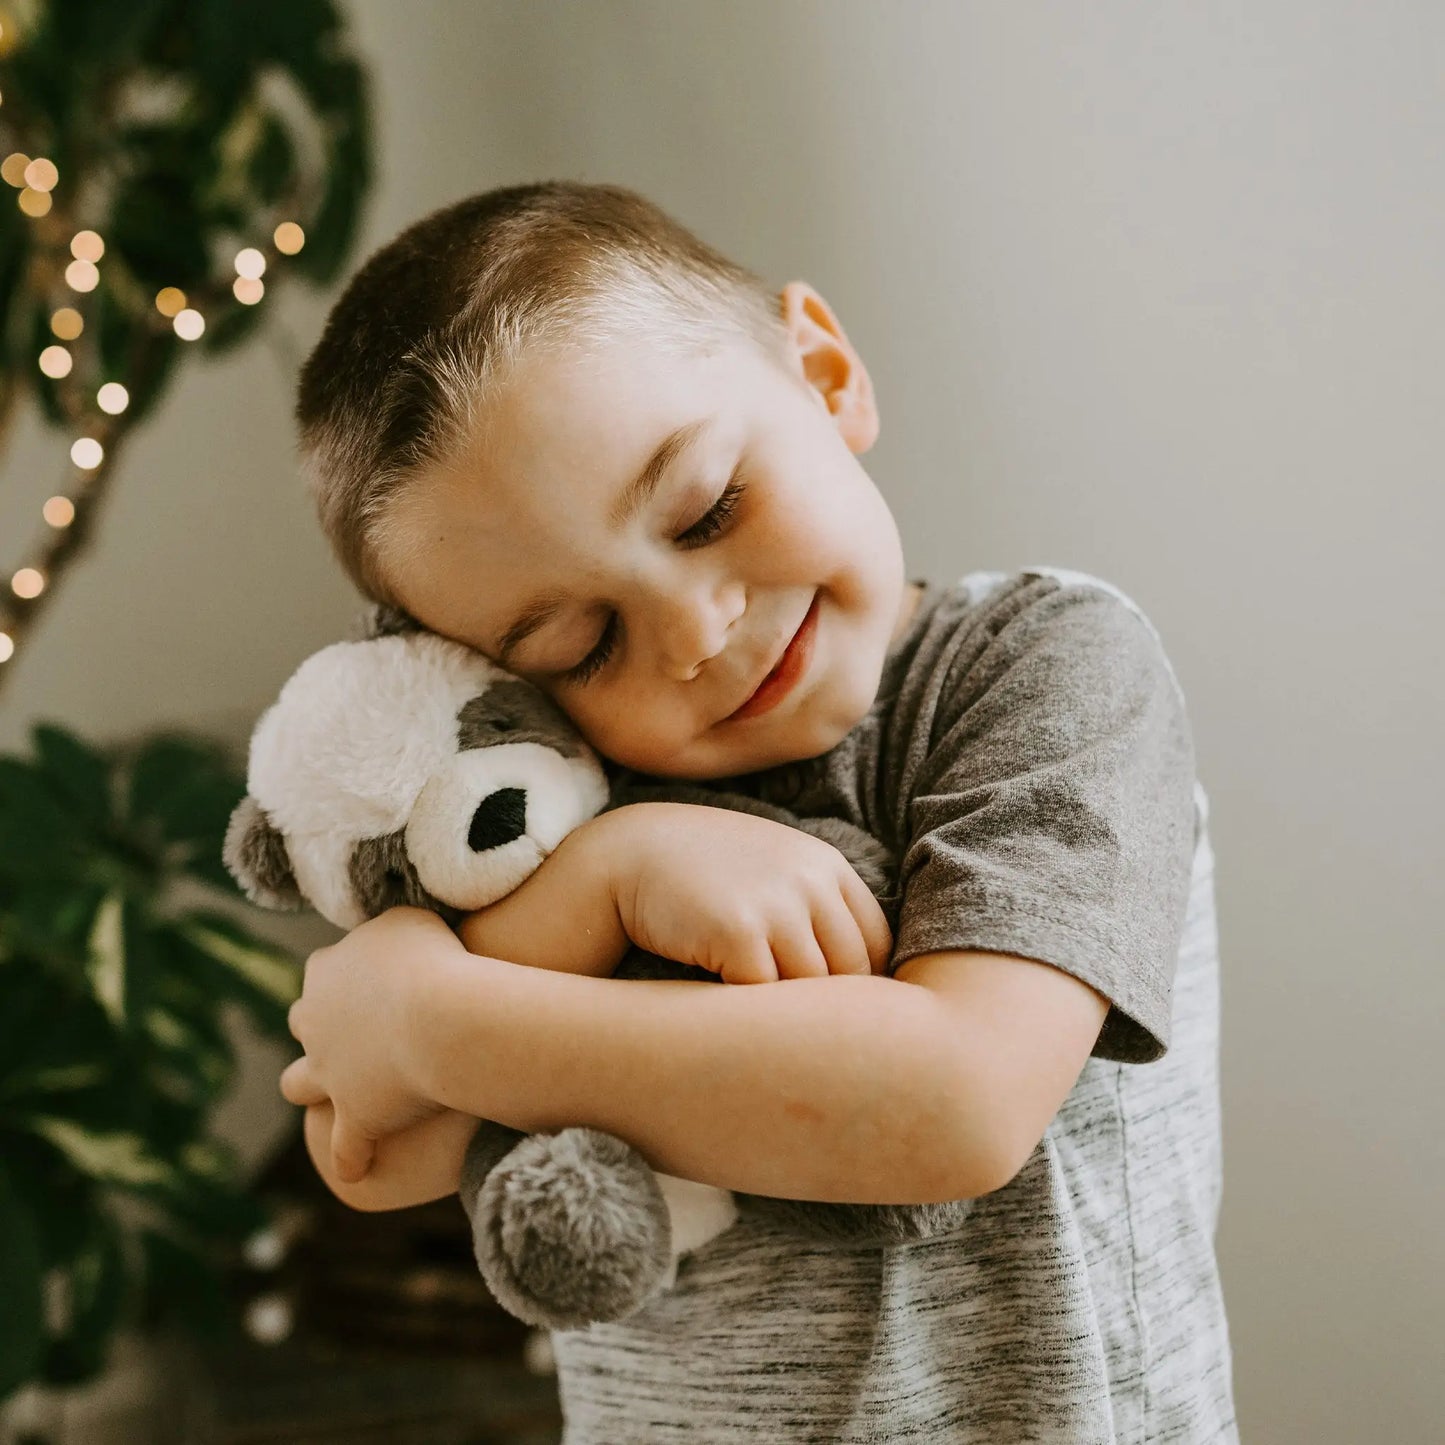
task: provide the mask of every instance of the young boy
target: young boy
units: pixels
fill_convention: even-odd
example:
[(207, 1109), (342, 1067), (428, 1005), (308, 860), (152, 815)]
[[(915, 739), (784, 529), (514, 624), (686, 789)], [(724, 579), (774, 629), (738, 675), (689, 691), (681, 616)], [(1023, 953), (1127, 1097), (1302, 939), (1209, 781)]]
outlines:
[[(908, 1244), (860, 1247), (797, 1239), (746, 1218), (683, 1261), (675, 1287), (625, 1322), (554, 1335), (568, 1442), (1192, 1442), (1235, 1441), (1228, 1338), (1213, 1247), (1220, 1192), (1217, 957), (1207, 816), (1182, 695), (1154, 628), (1129, 599), (1101, 580), (1050, 569), (972, 574), (953, 586), (907, 581), (897, 526), (859, 460), (879, 425), (867, 371), (822, 297), (799, 281), (775, 294), (630, 191), (560, 182), (491, 192), (425, 218), (372, 258), (339, 301), (303, 375), (298, 414), (324, 529), (359, 588), (541, 685), (606, 759), (643, 776), (722, 781), (808, 816), (844, 816), (884, 841), (900, 861), (896, 891), (879, 906), (835, 851), (795, 829), (726, 810), (650, 804), (619, 808), (576, 830), (517, 892), (452, 933), (431, 913), (394, 908), (311, 957), (291, 1027), (307, 1052), (282, 1075), (319, 1169), (341, 1199), (367, 1210), (399, 1207), (451, 1193), (477, 1116), (533, 1131), (587, 1124), (630, 1140), (659, 1171), (741, 1191), (832, 1201), (974, 1201), (960, 1230)], [(761, 987), (609, 979), (627, 940)]]

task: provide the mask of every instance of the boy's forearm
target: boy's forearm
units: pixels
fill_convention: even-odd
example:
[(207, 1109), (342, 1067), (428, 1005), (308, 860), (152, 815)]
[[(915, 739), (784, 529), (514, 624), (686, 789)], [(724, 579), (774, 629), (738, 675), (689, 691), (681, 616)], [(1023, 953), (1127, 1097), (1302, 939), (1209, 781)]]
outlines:
[(605, 977), (613, 973), (629, 946), (611, 889), (607, 859), (598, 845), (597, 820), (590, 820), (566, 836), (535, 872), (513, 891), (485, 909), (466, 916), (456, 931), (469, 952), (532, 967)]
[(349, 1207), (364, 1212), (392, 1211), (430, 1202), (456, 1192), (465, 1151), (481, 1121), (447, 1109), (403, 1131), (378, 1140), (372, 1165), (364, 1179), (351, 1183), (341, 1181), (335, 1172), (330, 1143), (335, 1107), (328, 1101), (307, 1107), (303, 1130), (306, 1146), (316, 1170), (333, 1194)]
[(981, 1053), (927, 989), (884, 977), (835, 976), (750, 985), (573, 977), (487, 960), (478, 968), (448, 967), (436, 972), (418, 1005), (413, 1024), (418, 1084), (440, 1103), (530, 1132), (587, 1124), (632, 1142), (658, 1171), (725, 1188), (775, 1196), (837, 1202), (916, 1203), (974, 1197), (1003, 1183), (999, 1112), (986, 1092), (984, 1070), (970, 1064)]

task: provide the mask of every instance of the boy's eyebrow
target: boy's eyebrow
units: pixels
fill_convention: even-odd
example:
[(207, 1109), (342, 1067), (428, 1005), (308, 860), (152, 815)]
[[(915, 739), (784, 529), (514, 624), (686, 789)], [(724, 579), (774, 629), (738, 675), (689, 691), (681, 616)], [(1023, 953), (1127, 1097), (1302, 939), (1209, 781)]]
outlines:
[[(608, 523), (614, 531), (624, 525), (646, 504), (678, 457), (696, 443), (711, 424), (711, 418), (702, 418), (678, 427), (663, 440), (635, 479), (625, 487), (609, 512)], [(497, 649), (498, 661), (504, 666), (509, 665), (509, 656), (517, 646), (558, 612), (565, 601), (565, 595), (554, 591), (539, 596), (526, 605), (503, 635)]]
[(697, 441), (710, 424), (707, 417), (679, 427), (663, 440), (636, 479), (625, 488), (609, 513), (609, 526), (616, 530), (632, 519), (653, 494), (668, 469), (681, 454)]

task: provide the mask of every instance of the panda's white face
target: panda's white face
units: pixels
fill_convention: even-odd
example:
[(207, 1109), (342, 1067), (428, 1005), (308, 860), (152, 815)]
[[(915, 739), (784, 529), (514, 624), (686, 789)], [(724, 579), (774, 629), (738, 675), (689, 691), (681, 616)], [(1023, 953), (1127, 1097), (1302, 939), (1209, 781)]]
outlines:
[(605, 806), (608, 786), (598, 758), (546, 695), (467, 648), (430, 634), (412, 633), (326, 647), (302, 664), (257, 727), (251, 745), (248, 792), (283, 840), (299, 891), (325, 918), (348, 929), (398, 903), (426, 907), (455, 918), (495, 901), (517, 887), (570, 831)]

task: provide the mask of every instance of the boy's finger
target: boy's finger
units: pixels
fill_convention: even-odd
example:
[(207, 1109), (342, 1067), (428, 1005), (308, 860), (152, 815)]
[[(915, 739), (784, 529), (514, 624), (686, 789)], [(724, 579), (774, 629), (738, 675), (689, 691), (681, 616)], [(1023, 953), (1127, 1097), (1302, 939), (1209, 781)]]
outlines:
[(829, 972), (829, 960), (815, 934), (812, 919), (805, 919), (805, 926), (800, 925), (793, 931), (782, 930), (777, 936), (770, 940), (776, 973), (779, 980), (812, 977), (826, 977)]
[(364, 1178), (370, 1168), (374, 1153), (374, 1142), (360, 1130), (338, 1115), (333, 1124), (332, 1137), (332, 1156), (338, 1177), (345, 1183), (355, 1183)]
[(871, 971), (871, 962), (857, 922), (846, 907), (838, 903), (827, 906), (820, 906), (813, 911), (812, 925), (817, 941), (826, 960), (828, 972), (835, 975), (841, 974), (868, 975)]
[(290, 1063), (280, 1076), (279, 1085), (281, 1094), (291, 1103), (302, 1106), (325, 1102), (329, 1097), (316, 1081), (312, 1072), (309, 1058), (304, 1055)]
[(892, 954), (893, 938), (886, 918), (877, 900), (855, 871), (848, 869), (843, 872), (844, 895), (866, 943), (871, 969), (875, 974), (884, 974)]

